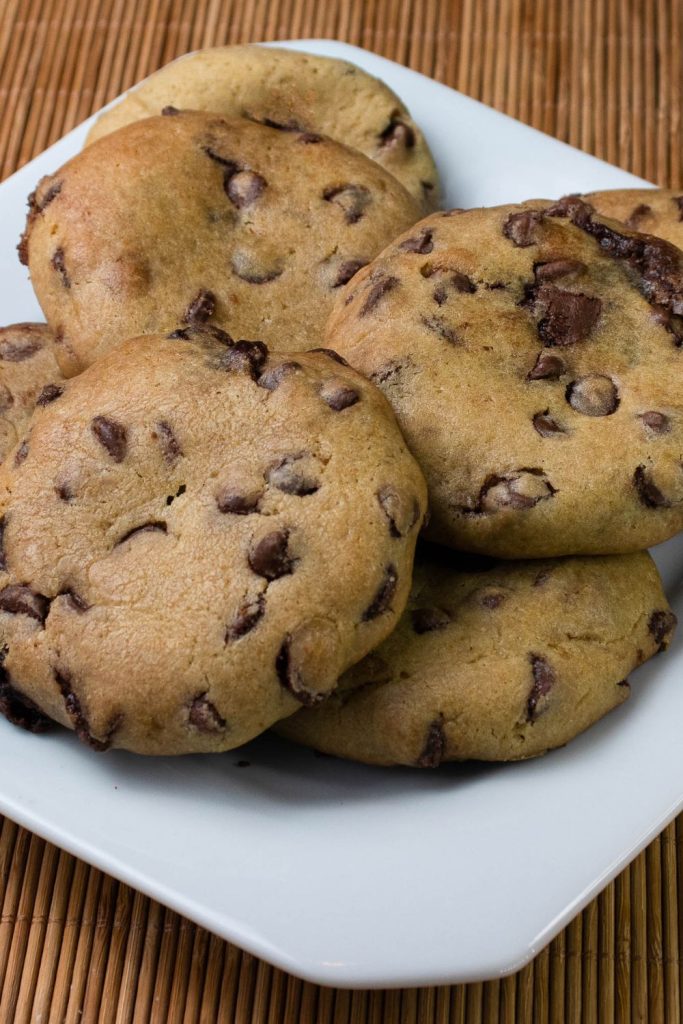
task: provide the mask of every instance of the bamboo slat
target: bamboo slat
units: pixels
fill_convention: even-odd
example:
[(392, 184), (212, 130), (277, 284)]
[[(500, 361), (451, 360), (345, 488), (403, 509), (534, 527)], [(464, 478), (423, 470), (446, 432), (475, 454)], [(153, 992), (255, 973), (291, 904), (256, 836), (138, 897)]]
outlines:
[[(365, 46), (434, 77), (562, 139), (667, 187), (683, 187), (681, 131), (683, 4), (678, 0), (346, 0), (336, 3), (311, 0), (0, 0), (0, 178), (8, 175), (122, 90), (179, 54), (204, 45), (323, 35)], [(641, 1021), (670, 1024), (681, 1020), (683, 901), (683, 817), (673, 824), (526, 968), (508, 979), (448, 988), (378, 992), (343, 992), (303, 983), (242, 952), (4, 820), (0, 826), (0, 1023), (212, 1024), (219, 1021), (259, 1024), (581, 1024)]]

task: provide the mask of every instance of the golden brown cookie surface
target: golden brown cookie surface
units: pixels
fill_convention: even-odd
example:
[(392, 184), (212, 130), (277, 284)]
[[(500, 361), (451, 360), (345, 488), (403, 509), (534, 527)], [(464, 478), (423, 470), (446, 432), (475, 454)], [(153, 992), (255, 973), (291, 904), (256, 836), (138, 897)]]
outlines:
[(340, 673), (384, 638), (398, 619), (409, 591), (415, 539), (425, 511), (425, 483), (380, 392), (327, 353), (269, 356), (261, 343), (229, 344), (205, 328), (171, 339), (153, 335), (122, 344), (65, 387), (62, 395), (34, 416), (25, 448), (0, 470), (2, 565), (0, 576), (0, 649), (4, 650), (2, 704), (12, 719), (30, 718), (31, 703), (99, 749), (111, 745), (144, 753), (214, 752), (237, 746), (305, 703), (316, 703), (332, 690)]
[(383, 166), (403, 184), (426, 212), (438, 206), (439, 190), (437, 172), (425, 138), (403, 103), (384, 83), (346, 61), (276, 48), (250, 45), (210, 48), (186, 55), (159, 70), (98, 119), (88, 137), (89, 143), (133, 121), (159, 114), (166, 107), (207, 111), (231, 118), (246, 116), (262, 122), (271, 122), (313, 133), (321, 133), (360, 151)]
[(276, 726), (280, 734), (325, 752), (374, 764), (402, 764), (431, 767), (448, 760), (515, 760), (536, 756), (568, 742), (629, 696), (628, 673), (668, 643), (676, 620), (663, 593), (655, 565), (647, 554), (497, 564), (476, 572), (461, 555), (421, 550), (416, 558), (414, 582), (407, 608), (396, 630), (379, 648), (345, 674), (331, 699), (320, 709), (300, 712)]
[(660, 542), (683, 528), (683, 254), (668, 243), (596, 216), (577, 198), (553, 204), (542, 202), (430, 216), (393, 243), (341, 292), (327, 326), (328, 343), (380, 386), (394, 407), (408, 444), (423, 468), (430, 488), (431, 518), (427, 536), (454, 547), (509, 558), (629, 552)]
[(317, 346), (337, 289), (394, 237), (418, 218), (418, 205), (390, 174), (360, 153), (310, 133), (280, 130), (243, 120), (229, 122), (209, 113), (186, 113), (145, 119), (103, 138), (40, 183), (33, 198), (20, 255), (28, 262), (36, 295), (59, 341), (58, 357), (65, 374), (74, 375), (119, 341), (144, 333), (170, 330), (180, 322), (217, 324), (236, 338), (260, 338), (276, 350), (301, 350)]

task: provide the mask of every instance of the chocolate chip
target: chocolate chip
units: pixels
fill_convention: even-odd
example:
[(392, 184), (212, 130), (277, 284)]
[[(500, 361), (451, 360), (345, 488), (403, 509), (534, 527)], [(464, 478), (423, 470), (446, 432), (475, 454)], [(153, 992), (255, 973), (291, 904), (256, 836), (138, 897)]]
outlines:
[(289, 574), (293, 572), (295, 561), (290, 554), (288, 545), (289, 539), (289, 530), (277, 530), (263, 536), (251, 549), (248, 556), (249, 565), (256, 574), (272, 581)]
[(55, 485), (55, 491), (60, 500), (65, 502), (69, 502), (74, 498), (74, 493), (69, 483), (67, 482), (62, 482)]
[[(27, 731), (35, 733), (42, 733), (48, 730), (54, 723), (44, 714), (33, 701), (14, 687), (5, 668), (0, 666), (0, 711), (10, 723)], [(6, 647), (1, 654), (3, 663), (7, 652)]]
[(284, 362), (270, 368), (261, 374), (257, 381), (258, 386), (271, 391), (276, 389), (282, 382), (285, 378), (294, 374), (302, 369), (301, 364), (293, 360)]
[(540, 282), (549, 282), (576, 273), (581, 273), (587, 270), (586, 264), (580, 261), (569, 259), (558, 259), (553, 261), (534, 263), (534, 271), (535, 279)]
[(320, 390), (321, 399), (334, 411), (338, 412), (356, 404), (360, 399), (360, 395), (357, 390), (347, 385), (338, 383), (334, 381), (330, 381), (323, 384)]
[(189, 304), (184, 314), (183, 319), (184, 323), (204, 323), (214, 315), (216, 304), (216, 297), (212, 291), (201, 289)]
[(64, 288), (70, 289), (71, 285), (70, 278), (66, 269), (64, 249), (60, 247), (55, 250), (51, 259), (51, 266), (60, 276)]
[(276, 658), (275, 667), (279, 681), (301, 704), (307, 707), (312, 707), (320, 703), (328, 695), (325, 693), (312, 691), (308, 686), (305, 679), (305, 664), (299, 664), (293, 656), (293, 637), (289, 635), (284, 639)]
[(444, 722), (443, 715), (441, 715), (429, 724), (424, 747), (416, 763), (417, 766), (423, 768), (435, 768), (439, 766), (444, 758), (446, 746), (446, 739), (444, 729)]
[[(28, 204), (29, 210), (25, 229), (21, 237), (17, 248), (20, 262), (28, 267), (28, 238), (34, 221), (59, 194), (63, 184), (61, 180), (52, 181), (39, 200), (37, 198), (37, 189), (28, 196)], [(42, 184), (49, 179), (45, 178), (40, 184)]]
[(251, 206), (262, 194), (267, 186), (266, 179), (256, 171), (246, 170), (238, 170), (230, 175), (226, 173), (224, 184), (226, 193), (233, 205), (240, 209)]
[(365, 300), (359, 312), (359, 317), (365, 316), (375, 308), (383, 297), (396, 287), (399, 283), (399, 279), (395, 276), (385, 275), (375, 279), (371, 278), (372, 284), (366, 295)]
[(225, 640), (226, 644), (235, 641), (253, 630), (265, 613), (265, 594), (261, 594), (242, 605), (239, 609), (236, 616), (226, 629)]
[(383, 579), (375, 595), (370, 603), (361, 616), (361, 621), (365, 622), (370, 621), (389, 610), (396, 591), (398, 576), (396, 568), (392, 563), (385, 567)]
[(546, 659), (538, 654), (530, 653), (529, 658), (532, 667), (533, 683), (526, 705), (526, 717), (528, 722), (534, 722), (544, 710), (539, 711), (538, 705), (541, 699), (547, 695), (556, 681), (555, 673)]
[(167, 105), (161, 109), (161, 116), (175, 116), (180, 113), (179, 109), (171, 105)]
[(340, 207), (343, 212), (346, 223), (350, 225), (358, 222), (363, 216), (372, 199), (369, 189), (361, 185), (345, 184), (324, 189), (323, 199)]
[(69, 590), (62, 591), (60, 596), (64, 597), (65, 601), (70, 608), (78, 613), (82, 613), (88, 610), (90, 607), (85, 600), (72, 589), (67, 589)]
[(121, 463), (127, 454), (127, 429), (115, 419), (99, 415), (93, 419), (91, 425), (91, 430), (99, 442), (106, 450), (116, 463)]
[(339, 266), (336, 275), (332, 283), (331, 287), (336, 288), (340, 287), (348, 283), (355, 274), (367, 264), (367, 261), (356, 259), (343, 261)]
[(24, 342), (17, 342), (9, 340), (0, 341), (0, 360), (8, 362), (19, 362), (24, 361), (30, 358), (43, 348), (42, 344), (37, 340), (32, 339)]
[(268, 357), (268, 349), (264, 342), (241, 340), (236, 342), (220, 357), (220, 368), (233, 372), (247, 373), (253, 381), (257, 380)]
[(121, 721), (120, 717), (111, 725), (104, 739), (97, 739), (92, 734), (80, 701), (73, 689), (70, 675), (62, 670), (55, 670), (55, 678), (64, 702), (66, 711), (73, 725), (76, 736), (93, 750), (100, 752), (107, 750), (111, 745), (113, 736)]
[(160, 532), (166, 534), (168, 529), (165, 521), (151, 521), (133, 528), (124, 534), (116, 543), (117, 546), (142, 533), (153, 532)]
[(430, 278), (436, 275), (443, 277), (436, 286), (433, 292), (433, 299), (438, 305), (442, 305), (447, 301), (449, 292), (474, 294), (477, 290), (477, 285), (466, 275), (458, 271), (449, 271), (442, 267), (426, 264), (421, 269), (422, 277)]
[(566, 434), (566, 429), (559, 424), (549, 414), (549, 410), (547, 409), (543, 412), (536, 413), (533, 417), (533, 425), (538, 434), (545, 438)]
[[(381, 147), (403, 146), (407, 149), (413, 148), (416, 141), (415, 133), (412, 127), (399, 118), (395, 113), (391, 117), (389, 122), (379, 135)], [(427, 182), (422, 185), (431, 185)]]
[(239, 278), (247, 283), (258, 285), (270, 283), (282, 275), (284, 268), (278, 264), (267, 266), (262, 265), (257, 258), (247, 253), (238, 251), (233, 254), (231, 262), (232, 271)]
[(589, 374), (570, 383), (567, 387), (565, 395), (567, 401), (574, 410), (584, 415), (595, 417), (607, 416), (613, 414), (620, 404), (620, 400), (617, 387), (609, 377), (598, 374)]
[(445, 610), (438, 608), (421, 608), (412, 610), (411, 614), (412, 628), (416, 634), (421, 635), (425, 633), (440, 630), (446, 628), (452, 621), (451, 617)]
[(158, 441), (165, 461), (170, 466), (174, 465), (177, 460), (183, 455), (183, 450), (170, 424), (165, 420), (156, 423), (155, 427), (155, 431), (152, 436)]
[(538, 333), (545, 346), (562, 346), (574, 344), (584, 340), (588, 337), (598, 321), (602, 307), (601, 299), (580, 293), (567, 291), (550, 284), (542, 284), (532, 290), (531, 303), (534, 312), (538, 319)]
[(565, 371), (565, 365), (563, 361), (559, 356), (547, 352), (541, 351), (534, 366), (527, 375), (527, 380), (557, 380)]
[(464, 512), (473, 511), (477, 513), (496, 512), (501, 509), (525, 510), (533, 507), (542, 501), (550, 498), (557, 492), (541, 469), (524, 468), (513, 473), (502, 475), (492, 474), (486, 478), (480, 492), (478, 503), (475, 509), (463, 509)]
[(482, 595), (480, 604), (490, 610), (495, 610), (505, 601), (506, 595), (500, 592), (493, 592)]
[(648, 630), (658, 645), (660, 651), (664, 650), (668, 645), (671, 634), (676, 626), (677, 622), (677, 618), (675, 614), (667, 609), (663, 611), (654, 611), (650, 617), (648, 624)]
[(348, 361), (334, 350), (327, 348), (315, 348), (307, 351), (311, 353), (316, 353), (325, 355), (341, 365), (349, 367)]
[(247, 515), (253, 513), (258, 512), (261, 493), (257, 491), (253, 491), (249, 493), (244, 493), (237, 491), (232, 487), (228, 486), (223, 488), (216, 496), (216, 501), (218, 509), (221, 513), (228, 514)]
[(285, 493), (301, 497), (310, 495), (318, 491), (321, 485), (320, 479), (312, 472), (309, 464), (313, 457), (306, 453), (299, 453), (286, 456), (279, 460), (266, 471), (266, 478), (268, 483)]
[(421, 316), (421, 321), (422, 325), (442, 339), (453, 345), (460, 344), (461, 340), (454, 328), (449, 325), (442, 316), (433, 315), (431, 316)]
[(509, 215), (503, 225), (503, 235), (511, 240), (516, 247), (529, 247), (537, 242), (537, 230), (543, 219), (541, 211), (522, 211)]
[(56, 384), (52, 383), (44, 386), (36, 400), (36, 405), (41, 407), (49, 404), (54, 401), (62, 395), (64, 388)]
[(417, 235), (411, 237), (398, 244), (398, 248), (402, 251), (410, 253), (423, 254), (427, 254), (433, 251), (433, 231), (425, 228)]
[(420, 504), (414, 497), (411, 501), (401, 492), (391, 485), (384, 485), (377, 493), (377, 499), (388, 522), (390, 535), (395, 538), (401, 538), (407, 535), (420, 519)]
[(635, 207), (629, 216), (624, 222), (626, 226), (632, 229), (637, 229), (640, 222), (651, 212), (651, 208), (649, 205), (641, 203)]
[(650, 471), (643, 465), (639, 465), (634, 472), (633, 480), (637, 492), (642, 503), (650, 508), (671, 507), (671, 502), (665, 496), (657, 486), (652, 479)]
[(185, 493), (187, 488), (185, 484), (181, 484), (175, 494), (168, 495), (166, 499), (166, 505), (169, 506), (172, 504), (175, 499), (181, 496)]
[(12, 614), (23, 614), (43, 624), (47, 616), (51, 601), (43, 595), (32, 590), (30, 586), (14, 584), (4, 587), (0, 592), (0, 611)]
[(29, 453), (29, 446), (28, 442), (25, 438), (20, 444), (16, 451), (14, 462), (15, 467), (19, 467), (26, 459)]
[(188, 710), (188, 717), (189, 723), (201, 732), (209, 734), (223, 732), (226, 727), (226, 720), (221, 716), (216, 707), (207, 697), (205, 691), (190, 702)]
[(662, 413), (652, 410), (638, 415), (645, 427), (653, 433), (658, 434), (662, 434), (670, 432), (671, 426), (669, 417)]

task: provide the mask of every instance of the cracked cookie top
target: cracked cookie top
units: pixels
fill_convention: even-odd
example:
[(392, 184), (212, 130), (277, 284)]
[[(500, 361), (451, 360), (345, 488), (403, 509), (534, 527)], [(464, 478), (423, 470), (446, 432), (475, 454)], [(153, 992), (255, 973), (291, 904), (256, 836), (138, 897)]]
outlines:
[(327, 341), (384, 391), (394, 408), (409, 445), (424, 469), (430, 490), (431, 518), (427, 536), (454, 547), (507, 558), (628, 552), (660, 542), (683, 528), (683, 254), (670, 243), (601, 217), (577, 196), (554, 203), (534, 201), (514, 206), (433, 214), (394, 242), (341, 291), (327, 326)]
[(168, 336), (148, 336), (120, 344), (35, 413), (28, 434), (0, 469), (0, 595), (1, 707), (18, 724), (42, 729), (47, 716), (70, 727), (96, 750), (114, 746), (145, 753), (216, 751), (236, 747), (300, 706), (317, 704), (335, 687), (339, 675), (389, 634), (404, 607), (410, 585), (414, 545), (427, 506), (424, 481), (380, 392), (330, 351), (273, 356), (261, 342), (233, 341), (218, 328), (179, 327)]

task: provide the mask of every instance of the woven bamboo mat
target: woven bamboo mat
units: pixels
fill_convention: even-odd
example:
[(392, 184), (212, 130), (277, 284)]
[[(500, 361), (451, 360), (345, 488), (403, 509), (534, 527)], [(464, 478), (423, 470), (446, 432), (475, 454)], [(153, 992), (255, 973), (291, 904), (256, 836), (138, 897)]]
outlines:
[[(683, 6), (675, 0), (345, 0), (0, 0), (0, 177), (5, 177), (96, 109), (160, 65), (189, 49), (222, 43), (311, 36), (334, 37), (364, 46), (418, 69), (562, 139), (665, 186), (682, 188), (681, 107), (683, 68), (680, 49)], [(683, 970), (679, 944), (683, 920), (683, 817), (673, 824), (526, 969), (503, 981), (448, 988), (386, 992), (349, 992), (315, 988), (269, 967), (5, 820), (0, 831), (0, 1024), (82, 1022), (209, 1024), (214, 1021), (265, 1024), (487, 1024), (635, 1021), (668, 1024), (679, 1021)]]

